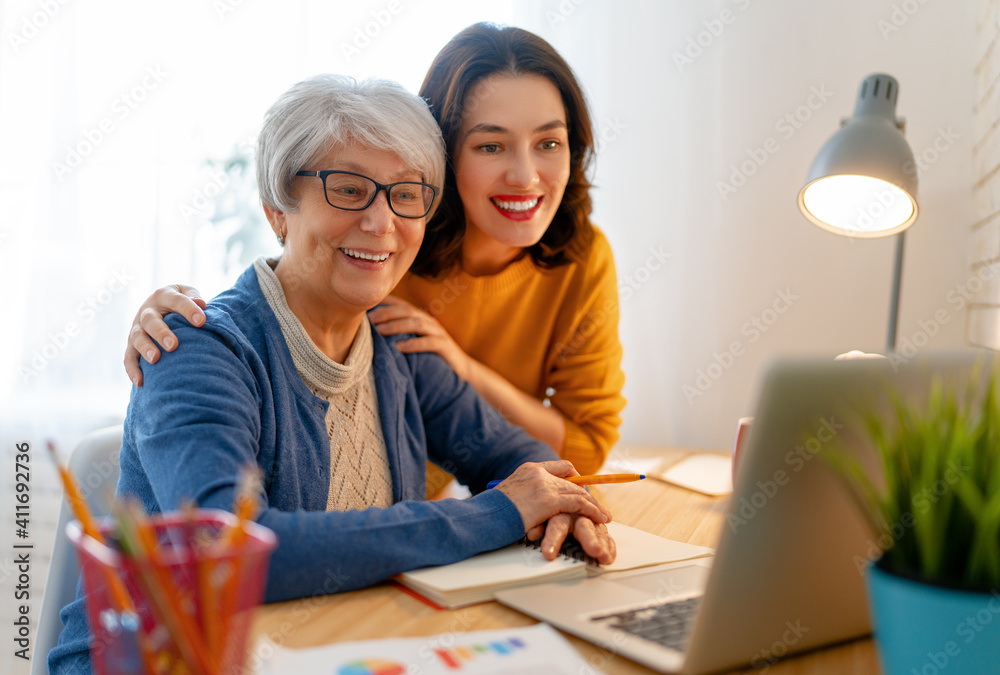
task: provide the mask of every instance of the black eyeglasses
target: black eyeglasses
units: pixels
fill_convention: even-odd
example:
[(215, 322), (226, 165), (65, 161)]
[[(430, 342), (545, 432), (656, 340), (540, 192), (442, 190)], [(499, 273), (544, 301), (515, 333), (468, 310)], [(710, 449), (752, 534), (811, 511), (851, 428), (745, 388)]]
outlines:
[(400, 182), (389, 184), (382, 184), (365, 176), (351, 172), (331, 170), (321, 171), (298, 171), (295, 176), (316, 176), (322, 179), (327, 202), (335, 208), (351, 211), (362, 211), (370, 206), (380, 191), (385, 191), (391, 210), (400, 217), (415, 219), (425, 217), (430, 210), (438, 191), (438, 187), (420, 182)]

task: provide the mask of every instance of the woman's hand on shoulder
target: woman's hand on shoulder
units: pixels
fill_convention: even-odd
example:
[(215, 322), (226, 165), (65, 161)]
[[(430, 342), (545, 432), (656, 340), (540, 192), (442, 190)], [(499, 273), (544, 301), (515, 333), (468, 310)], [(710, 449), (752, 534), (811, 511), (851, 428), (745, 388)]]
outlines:
[(173, 284), (156, 290), (140, 307), (137, 312), (130, 330), (124, 358), (124, 367), (131, 381), (137, 386), (142, 386), (142, 372), (139, 365), (140, 357), (152, 364), (157, 362), (160, 356), (159, 346), (168, 351), (172, 351), (178, 346), (178, 339), (162, 319), (169, 313), (178, 313), (185, 317), (193, 326), (202, 326), (206, 320), (203, 311), (207, 304), (194, 287), (177, 284)]
[(418, 336), (395, 343), (397, 348), (401, 353), (433, 352), (444, 358), (463, 380), (469, 381), (472, 360), (434, 317), (402, 299), (390, 295), (377, 307), (369, 312), (369, 318), (380, 334), (385, 336), (410, 333)]

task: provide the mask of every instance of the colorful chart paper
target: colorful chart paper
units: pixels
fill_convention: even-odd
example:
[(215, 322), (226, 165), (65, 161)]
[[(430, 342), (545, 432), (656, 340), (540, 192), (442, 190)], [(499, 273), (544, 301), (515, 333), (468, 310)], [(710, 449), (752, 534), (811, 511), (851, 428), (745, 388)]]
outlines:
[(363, 659), (365, 660), (354, 661), (340, 666), (336, 671), (336, 675), (404, 675), (407, 669), (405, 665), (397, 662), (393, 662), (380, 659)]
[(290, 673), (333, 675), (488, 675), (577, 675), (588, 670), (587, 663), (559, 633), (545, 623), (534, 626), (488, 631), (452, 632), (432, 636), (347, 642), (306, 649), (291, 649), (274, 645), (253, 650), (258, 654), (272, 654), (262, 663), (258, 672), (262, 675), (286, 675)]

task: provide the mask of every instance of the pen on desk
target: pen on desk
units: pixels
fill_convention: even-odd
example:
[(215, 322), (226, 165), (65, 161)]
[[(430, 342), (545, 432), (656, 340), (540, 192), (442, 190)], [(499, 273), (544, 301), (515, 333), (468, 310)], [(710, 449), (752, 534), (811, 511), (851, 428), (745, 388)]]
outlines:
[[(588, 485), (617, 483), (632, 482), (644, 479), (646, 475), (631, 473), (623, 473), (619, 474), (608, 474), (590, 475), (572, 476), (564, 479), (575, 484), (584, 486)], [(502, 482), (501, 480), (492, 480), (487, 485), (488, 490), (494, 488)]]

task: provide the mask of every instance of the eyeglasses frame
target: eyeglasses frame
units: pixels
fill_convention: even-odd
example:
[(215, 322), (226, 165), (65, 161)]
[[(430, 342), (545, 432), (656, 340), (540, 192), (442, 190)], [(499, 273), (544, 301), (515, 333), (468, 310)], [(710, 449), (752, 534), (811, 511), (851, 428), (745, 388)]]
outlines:
[[(440, 189), (433, 185), (417, 181), (401, 181), (389, 184), (382, 184), (368, 176), (350, 171), (331, 170), (308, 171), (304, 170), (296, 172), (295, 176), (310, 177), (320, 177), (323, 185), (324, 196), (327, 202), (331, 207), (347, 211), (363, 211), (370, 207), (381, 191), (385, 191), (387, 203), (392, 212), (401, 218), (416, 219), (425, 218), (433, 206)], [(376, 187), (369, 200), (362, 208), (348, 208), (334, 205), (330, 201), (326, 186), (326, 177), (333, 174), (343, 174), (355, 176), (371, 181)], [(390, 197), (390, 190), (394, 187), (401, 184), (408, 185), (417, 185), (431, 189), (433, 196), (426, 210), (422, 215), (414, 216), (401, 214), (395, 210)]]

